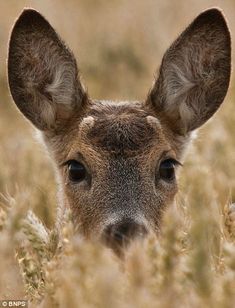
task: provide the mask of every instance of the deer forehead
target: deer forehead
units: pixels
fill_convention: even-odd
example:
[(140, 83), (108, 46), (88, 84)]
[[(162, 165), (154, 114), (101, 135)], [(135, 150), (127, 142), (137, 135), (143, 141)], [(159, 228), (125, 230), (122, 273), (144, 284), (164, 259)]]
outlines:
[(123, 155), (132, 155), (135, 153), (142, 152), (152, 145), (162, 140), (162, 132), (161, 125), (158, 119), (150, 114), (149, 112), (141, 108), (141, 104), (129, 102), (112, 103), (96, 102), (91, 108), (88, 114), (81, 122), (79, 126), (80, 134), (87, 143), (101, 150), (104, 150), (113, 153)]

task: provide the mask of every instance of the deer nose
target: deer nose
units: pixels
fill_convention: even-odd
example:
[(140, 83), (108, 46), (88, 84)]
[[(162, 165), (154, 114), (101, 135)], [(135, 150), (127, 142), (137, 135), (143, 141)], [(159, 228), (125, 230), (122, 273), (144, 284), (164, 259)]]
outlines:
[(110, 225), (106, 227), (104, 231), (103, 238), (108, 247), (113, 247), (120, 248), (124, 246), (127, 246), (132, 239), (144, 237), (147, 233), (147, 231), (146, 227), (142, 224), (136, 222), (133, 220), (129, 219), (127, 220), (123, 220), (120, 222), (115, 223)]

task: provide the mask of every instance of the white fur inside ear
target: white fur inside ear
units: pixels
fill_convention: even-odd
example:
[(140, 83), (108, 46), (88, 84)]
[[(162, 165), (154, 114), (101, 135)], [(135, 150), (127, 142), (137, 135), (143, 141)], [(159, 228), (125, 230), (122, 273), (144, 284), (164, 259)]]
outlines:
[(179, 106), (179, 113), (182, 121), (185, 127), (187, 128), (187, 123), (191, 123), (189, 122), (193, 121), (194, 112), (193, 111), (185, 102), (182, 102)]
[(73, 66), (68, 63), (67, 64), (66, 62), (62, 63), (56, 67), (55, 63), (51, 64), (57, 68), (54, 69), (53, 80), (51, 84), (47, 85), (46, 90), (51, 96), (52, 97), (54, 102), (58, 104), (72, 105), (74, 89), (74, 77), (76, 73)]
[(45, 123), (47, 128), (51, 128), (55, 125), (56, 117), (56, 113), (55, 106), (52, 105), (45, 102), (45, 108), (42, 109), (41, 112), (40, 116), (43, 120)]
[[(199, 88), (199, 82), (202, 86), (206, 81), (206, 76), (203, 75), (203, 71), (199, 65), (192, 70), (192, 64), (190, 64), (190, 53), (188, 50), (184, 50), (185, 53), (183, 62), (181, 61), (174, 63), (169, 63), (164, 72), (164, 87), (163, 85), (165, 96), (165, 109), (168, 114), (172, 116), (173, 119), (177, 120), (177, 117), (181, 122), (181, 126), (186, 132), (194, 120), (195, 116), (195, 112), (193, 108), (191, 108), (190, 101), (190, 95), (194, 88)], [(192, 97), (194, 105), (196, 105), (198, 109), (201, 105), (198, 103), (199, 97)]]
[(175, 63), (171, 63), (164, 73), (165, 79), (164, 86), (165, 92), (167, 95), (167, 102), (170, 106), (171, 105), (181, 97), (185, 96), (189, 90), (195, 86), (195, 81), (193, 81), (194, 79), (190, 70), (190, 64), (188, 59), (186, 60), (185, 58), (185, 62), (184, 64), (183, 62), (181, 67)]
[(196, 86), (196, 84), (194, 80), (195, 78), (190, 70), (190, 64), (188, 60), (185, 60), (181, 67), (174, 63), (169, 64), (169, 67), (165, 69), (164, 76), (164, 90), (166, 97), (166, 110), (171, 112), (180, 106), (180, 113), (182, 113), (182, 116), (186, 115), (186, 117), (190, 118), (189, 113), (193, 111), (187, 107), (186, 103), (188, 94), (192, 88)]

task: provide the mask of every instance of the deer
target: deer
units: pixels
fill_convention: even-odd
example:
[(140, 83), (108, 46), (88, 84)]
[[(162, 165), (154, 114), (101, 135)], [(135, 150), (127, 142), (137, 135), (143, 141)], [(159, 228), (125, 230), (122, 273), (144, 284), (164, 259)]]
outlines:
[(161, 227), (163, 214), (174, 201), (177, 190), (177, 173), (186, 149), (192, 138), (193, 133), (214, 115), (224, 100), (229, 86), (231, 66), (231, 42), (230, 33), (224, 16), (220, 9), (212, 8), (200, 13), (168, 48), (164, 55), (157, 76), (144, 101), (116, 101), (91, 99), (81, 82), (80, 75), (74, 55), (47, 20), (36, 10), (29, 8), (23, 10), (14, 25), (10, 36), (8, 58), (8, 77), (9, 87), (13, 100), (21, 113), (29, 120), (40, 134), (54, 165), (59, 191), (58, 207), (71, 209), (73, 223), (78, 233), (88, 240), (93, 239), (114, 251), (124, 250), (134, 239), (144, 238), (151, 232), (158, 234)]

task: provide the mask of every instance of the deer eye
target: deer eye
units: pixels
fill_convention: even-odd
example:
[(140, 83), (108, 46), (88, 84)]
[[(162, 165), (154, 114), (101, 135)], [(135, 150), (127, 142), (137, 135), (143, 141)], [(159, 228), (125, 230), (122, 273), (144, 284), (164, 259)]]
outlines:
[(180, 163), (173, 159), (167, 159), (163, 161), (162, 161), (160, 165), (159, 170), (160, 178), (164, 180), (169, 181), (173, 180), (175, 177), (175, 166), (179, 164), (181, 164)]
[(75, 160), (72, 160), (68, 162), (69, 178), (71, 181), (75, 182), (79, 182), (85, 179), (87, 174), (86, 169), (83, 164)]

